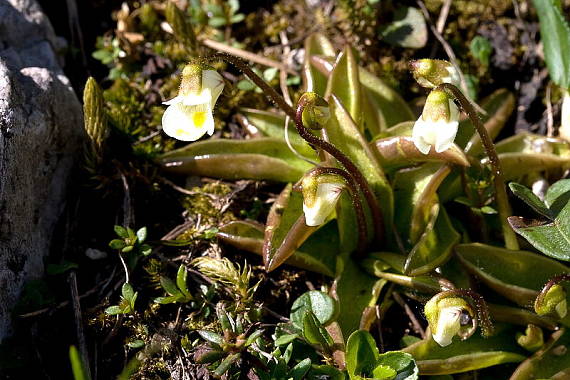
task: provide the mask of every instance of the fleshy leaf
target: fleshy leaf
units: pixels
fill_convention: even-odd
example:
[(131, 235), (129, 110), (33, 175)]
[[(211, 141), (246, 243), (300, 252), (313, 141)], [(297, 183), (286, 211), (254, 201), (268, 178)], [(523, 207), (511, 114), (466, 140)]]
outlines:
[(438, 153), (433, 149), (426, 155), (419, 151), (410, 137), (397, 136), (384, 138), (375, 141), (371, 144), (378, 152), (381, 165), (385, 170), (389, 171), (403, 167), (410, 166), (421, 162), (434, 161), (444, 163), (448, 163), (466, 167), (470, 166), (468, 159), (460, 148), (455, 144), (450, 148), (442, 152)]
[(570, 49), (570, 27), (561, 10), (560, 3), (553, 0), (532, 0), (539, 16), (541, 40), (544, 47), (544, 58), (552, 81), (561, 87), (566, 89), (570, 88), (570, 55), (567, 54)]
[(303, 64), (303, 74), (304, 88), (305, 92), (314, 92), (324, 97), (326, 91), (328, 74), (323, 74), (320, 70), (316, 69), (311, 62), (311, 58), (314, 56), (322, 56), (335, 58), (336, 52), (331, 42), (326, 37), (318, 33), (316, 33), (309, 36), (305, 41), (305, 60)]
[[(299, 253), (295, 260), (305, 261), (309, 265), (320, 267), (320, 272), (329, 275), (334, 273), (335, 262), (338, 251), (338, 231), (335, 223), (328, 223), (320, 227), (310, 227), (306, 225), (302, 209), (302, 195), (297, 192), (291, 192), (291, 184), (285, 188), (272, 207), (269, 213), (265, 230), (263, 253), (264, 262), (268, 271), (273, 270), (282, 264), (296, 252), (306, 252), (304, 255)], [(317, 236), (313, 239), (307, 239), (311, 236)]]
[[(338, 233), (336, 222), (332, 221), (319, 229), (288, 259), (283, 263), (296, 267), (333, 277), (335, 272), (336, 255), (338, 251), (338, 241), (335, 237)], [(256, 223), (245, 221), (234, 221), (221, 226), (217, 235), (220, 240), (237, 248), (260, 255), (262, 254), (264, 239), (264, 227)]]
[[(351, 159), (360, 170), (370, 185), (380, 204), (383, 214), (386, 231), (390, 231), (392, 221), (393, 209), (393, 199), (392, 190), (377, 159), (345, 108), (336, 96), (331, 95), (329, 102), (331, 109), (331, 118), (325, 129), (327, 140), (333, 144)], [(339, 228), (343, 230), (342, 220), (339, 216)]]
[[(382, 80), (363, 68), (359, 68), (359, 73), (360, 83), (362, 87), (362, 95), (363, 109), (367, 112), (373, 111), (376, 115), (365, 115), (365, 122), (372, 125), (366, 125), (372, 135), (403, 122), (408, 121), (415, 120), (416, 117), (408, 105), (400, 95), (386, 83)], [(319, 69), (322, 73), (328, 76), (332, 70), (333, 66), (331, 58), (319, 56), (312, 56), (311, 61), (315, 67)], [(375, 126), (374, 123), (381, 123)], [(365, 105), (368, 101), (369, 105)]]
[(455, 249), (457, 255), (467, 270), (478, 277), (482, 282), (493, 290), (523, 307), (527, 307), (533, 303), (543, 285), (553, 277), (559, 274), (566, 273), (570, 270), (567, 266), (541, 255), (526, 251), (515, 251), (482, 244), (475, 243), (473, 244), (459, 244)]
[(284, 182), (295, 182), (312, 166), (295, 156), (288, 148), (284, 140), (275, 138), (260, 138), (248, 140), (206, 140), (191, 144), (183, 148), (167, 153), (159, 158), (159, 162), (164, 169), (170, 172), (187, 175), (196, 175), (226, 179), (245, 179), (270, 180)]
[[(284, 132), (285, 116), (281, 114), (273, 112), (247, 108), (243, 108), (239, 110), (245, 116), (245, 120), (265, 136), (277, 138), (284, 141)], [(294, 126), (292, 121), (290, 121), (288, 132), (289, 141), (297, 148), (299, 152), (310, 157), (314, 156), (314, 151), (299, 135)]]
[(350, 47), (346, 46), (342, 53), (340, 53), (329, 76), (325, 95), (325, 99), (331, 100), (333, 94), (346, 109), (354, 121), (361, 134), (363, 131), (361, 120), (362, 119), (361, 110), (361, 89), (359, 77), (359, 69), (355, 58)]
[(522, 362), (526, 357), (526, 352), (516, 344), (514, 337), (516, 330), (503, 326), (497, 326), (497, 334), (486, 338), (477, 333), (462, 342), (457, 336), (451, 345), (444, 347), (439, 346), (430, 336), (403, 349), (403, 351), (411, 354), (416, 361), (420, 375), (440, 375), (460, 373), (484, 368), (505, 363)]
[[(561, 157), (553, 154), (537, 153), (532, 154), (524, 153), (501, 153), (499, 157), (501, 164), (504, 177), (506, 181), (517, 180), (530, 173), (534, 172), (538, 172), (555, 169), (560, 170), (564, 170), (570, 168), (570, 158), (566, 157)], [(481, 160), (482, 164), (487, 165), (489, 160), (486, 158)]]

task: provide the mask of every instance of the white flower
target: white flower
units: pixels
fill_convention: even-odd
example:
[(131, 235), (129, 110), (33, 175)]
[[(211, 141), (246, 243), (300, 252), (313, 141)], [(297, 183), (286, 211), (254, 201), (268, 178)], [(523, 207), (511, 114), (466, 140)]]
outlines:
[(433, 332), (432, 330), (432, 337), (440, 346), (445, 347), (452, 343), (453, 337), (458, 334), (462, 326), (461, 325), (462, 307), (449, 306), (451, 307), (442, 308), (439, 312), (437, 323)]
[(459, 110), (452, 100), (444, 91), (434, 90), (428, 96), (422, 114), (413, 126), (412, 135), (412, 139), (417, 149), (424, 154), (428, 154), (432, 145), (435, 146), (435, 151), (439, 153), (444, 151), (451, 147), (458, 131), (459, 119)]
[(304, 196), (303, 209), (305, 216), (306, 226), (318, 226), (324, 223), (326, 219), (334, 210), (341, 193), (345, 186), (341, 183), (321, 183), (316, 186), (316, 193), (309, 197), (305, 196), (306, 192), (304, 190)]
[(187, 65), (184, 69), (182, 75), (182, 80), (178, 96), (164, 103), (169, 106), (164, 113), (162, 119), (162, 128), (167, 135), (182, 141), (193, 141), (197, 140), (205, 134), (213, 135), (214, 129), (213, 108), (224, 87), (223, 79), (217, 71), (213, 70), (203, 69), (197, 65)]

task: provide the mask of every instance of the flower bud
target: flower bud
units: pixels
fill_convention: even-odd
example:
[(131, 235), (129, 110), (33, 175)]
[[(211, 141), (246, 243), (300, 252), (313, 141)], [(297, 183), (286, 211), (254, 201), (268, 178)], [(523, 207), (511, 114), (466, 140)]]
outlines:
[(428, 154), (433, 144), (435, 147), (435, 151), (439, 153), (444, 151), (451, 147), (457, 133), (459, 122), (459, 111), (453, 100), (445, 91), (437, 90), (433, 90), (428, 96), (421, 116), (414, 124), (412, 132), (412, 139), (416, 147), (424, 154)]
[(567, 314), (567, 305), (566, 292), (562, 286), (558, 284), (554, 284), (543, 294), (539, 295), (536, 300), (534, 307), (537, 314), (542, 315), (554, 315), (560, 318), (564, 318)]
[(300, 186), (303, 196), (303, 209), (305, 217), (305, 222), (307, 226), (318, 226), (323, 224), (328, 216), (333, 212), (342, 191), (346, 186), (343, 178), (333, 174), (325, 174), (319, 173), (318, 169), (308, 172), (301, 181)]
[(466, 339), (473, 334), (477, 326), (476, 318), (473, 310), (467, 301), (459, 297), (446, 297), (442, 295), (445, 293), (440, 293), (431, 299), (425, 304), (424, 312), (429, 324), (433, 338), (440, 346), (445, 347), (452, 343), (453, 337), (457, 335), (462, 339)]
[(541, 348), (544, 343), (543, 333), (541, 328), (533, 324), (529, 324), (526, 329), (524, 335), (520, 333), (517, 334), (517, 343), (522, 347), (529, 351), (534, 352)]
[(165, 133), (170, 136), (183, 141), (195, 141), (207, 133), (212, 136), (214, 129), (214, 121), (212, 111), (214, 106), (224, 87), (224, 81), (220, 74), (216, 71), (210, 68), (205, 68), (199, 65), (189, 64), (184, 67), (182, 74), (182, 78), (178, 96), (164, 103), (169, 106), (165, 112), (162, 119), (162, 126)]
[(299, 102), (304, 102), (305, 106), (302, 115), (302, 119), (303, 125), (307, 128), (317, 130), (322, 129), (326, 124), (330, 118), (330, 109), (327, 102), (319, 95), (313, 92), (309, 92), (304, 94), (303, 94)]
[(460, 88), (461, 82), (460, 77), (458, 72), (450, 62), (444, 60), (424, 59), (414, 60), (409, 62), (409, 67), (416, 81), (423, 87), (430, 88), (434, 88), (443, 83), (448, 83)]

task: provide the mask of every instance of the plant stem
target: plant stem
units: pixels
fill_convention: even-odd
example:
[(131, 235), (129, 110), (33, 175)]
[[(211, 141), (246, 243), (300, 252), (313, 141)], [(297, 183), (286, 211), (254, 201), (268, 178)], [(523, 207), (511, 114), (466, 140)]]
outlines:
[(206, 59), (211, 60), (217, 60), (215, 59), (223, 60), (232, 64), (238, 68), (241, 71), (252, 81), (259, 87), (260, 87), (265, 94), (267, 96), (283, 110), (287, 115), (293, 119), (295, 118), (295, 111), (285, 100), (281, 95), (254, 72), (245, 61), (240, 58), (224, 53), (216, 53)]
[(302, 112), (307, 104), (301, 101), (298, 106), (296, 111), (289, 105), (281, 95), (261, 78), (249, 67), (245, 61), (240, 58), (224, 53), (216, 53), (206, 59), (211, 60), (223, 60), (232, 64), (245, 74), (252, 81), (274, 102), (290, 117), (295, 121), (296, 128), (301, 136), (312, 145), (321, 149), (330, 154), (339, 161), (353, 178), (364, 195), (368, 205), (371, 211), (376, 240), (382, 241), (384, 229), (383, 217), (376, 199), (366, 180), (360, 171), (352, 161), (338, 149), (333, 145), (319, 138), (306, 129), (302, 122)]
[(364, 254), (367, 243), (367, 229), (365, 216), (361, 202), (358, 189), (353, 177), (348, 172), (343, 169), (331, 167), (322, 167), (318, 166), (311, 170), (311, 174), (317, 175), (328, 174), (336, 175), (342, 177), (347, 185), (356, 216), (359, 236), (357, 249), (359, 254)]
[(443, 90), (455, 98), (459, 103), (461, 107), (470, 119), (480, 137), (489, 159), (493, 174), (493, 181), (495, 189), (495, 197), (497, 204), (499, 217), (503, 232), (506, 249), (519, 250), (519, 245), (515, 233), (510, 226), (507, 219), (512, 213), (507, 194), (503, 175), (499, 158), (494, 145), (487, 131), (473, 106), (470, 102), (456, 86), (448, 83), (442, 83), (435, 90)]
[(371, 212), (373, 225), (376, 239), (382, 242), (384, 229), (383, 217), (377, 200), (364, 176), (357, 167), (348, 157), (332, 144), (314, 135), (303, 125), (302, 118), (303, 111), (308, 104), (308, 100), (302, 96), (298, 104), (296, 114), (294, 118), (296, 128), (300, 136), (312, 145), (324, 150), (340, 162), (351, 176), (362, 192), (366, 200)]
[(118, 253), (121, 262), (123, 266), (125, 273), (125, 278), (126, 278), (125, 282), (128, 283), (129, 283), (129, 275), (128, 268), (124, 259), (122, 256), (121, 252)]

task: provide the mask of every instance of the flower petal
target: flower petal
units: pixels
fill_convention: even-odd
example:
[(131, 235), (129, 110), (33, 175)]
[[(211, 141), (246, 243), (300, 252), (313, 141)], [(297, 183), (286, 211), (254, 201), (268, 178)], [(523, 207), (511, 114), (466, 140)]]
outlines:
[(460, 319), (462, 311), (460, 307), (446, 307), (441, 310), (439, 314), (438, 319), (437, 325), (434, 332), (432, 332), (432, 337), (439, 345), (443, 347), (447, 346), (452, 343), (453, 338), (459, 331), (461, 327), (460, 323)]
[(202, 88), (206, 88), (210, 89), (210, 94), (211, 98), (210, 100), (212, 108), (214, 106), (224, 87), (224, 82), (223, 78), (217, 71), (213, 70), (204, 70), (202, 73)]
[(214, 127), (214, 121), (211, 109), (202, 110), (198, 110), (194, 107), (189, 107), (179, 102), (168, 107), (163, 116), (162, 121), (162, 128), (167, 135), (182, 141), (195, 141), (207, 133), (213, 133)]
[(166, 105), (170, 105), (179, 103), (183, 101), (183, 97), (179, 95), (167, 101), (162, 103), (162, 104)]
[(430, 150), (433, 143), (432, 139), (433, 135), (432, 126), (424, 121), (421, 116), (414, 125), (412, 131), (412, 140), (417, 149), (424, 154), (428, 154)]
[(318, 226), (323, 224), (328, 216), (334, 211), (337, 202), (344, 187), (343, 185), (336, 183), (324, 183), (318, 185), (316, 197), (313, 205), (309, 207), (303, 202), (303, 209), (305, 216), (305, 221), (307, 226)]
[(458, 121), (452, 121), (450, 122), (439, 122), (437, 128), (437, 135), (435, 145), (435, 150), (439, 153), (444, 151), (450, 148), (453, 144), (456, 135), (458, 130)]

